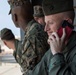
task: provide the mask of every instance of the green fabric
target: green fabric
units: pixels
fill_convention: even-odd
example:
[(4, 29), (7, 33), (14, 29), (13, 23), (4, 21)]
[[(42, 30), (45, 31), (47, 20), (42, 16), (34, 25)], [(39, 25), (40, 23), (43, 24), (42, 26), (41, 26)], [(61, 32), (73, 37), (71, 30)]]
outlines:
[(27, 71), (33, 69), (34, 68), (36, 64), (38, 64), (44, 54), (49, 48), (49, 46), (47, 42), (47, 36), (43, 29), (42, 28), (40, 24), (39, 24), (34, 20), (33, 20), (29, 22), (27, 26), (28, 26), (26, 31), (25, 34), (26, 32), (25, 37), (23, 43), (23, 48), (24, 48), (22, 52), (21, 65), (23, 69), (23, 70), (25, 73), (25, 75)]
[(70, 11), (74, 10), (73, 5), (73, 0), (43, 0), (42, 6), (43, 6), (44, 15), (49, 15), (63, 12)]
[(62, 54), (58, 53), (60, 54), (53, 55), (51, 54), (51, 50), (47, 51), (46, 53), (39, 64), (35, 66), (35, 68), (34, 69), (29, 71), (27, 75), (76, 75), (76, 32), (73, 32), (70, 38), (68, 43), (65, 48)]
[(22, 53), (20, 48), (21, 46), (21, 41), (20, 41), (16, 39), (15, 42), (15, 46), (16, 50), (13, 52), (13, 56), (14, 56), (17, 63), (19, 63), (20, 67), (21, 65), (21, 59)]

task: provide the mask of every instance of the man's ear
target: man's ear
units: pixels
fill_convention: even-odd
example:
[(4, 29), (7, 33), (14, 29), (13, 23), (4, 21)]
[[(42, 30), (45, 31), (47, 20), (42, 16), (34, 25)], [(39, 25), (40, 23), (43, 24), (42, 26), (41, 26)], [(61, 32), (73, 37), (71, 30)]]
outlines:
[(18, 17), (15, 13), (13, 16), (14, 21), (17, 22), (18, 21)]
[(37, 22), (38, 18), (38, 17), (34, 17), (34, 18)]
[(7, 47), (7, 44), (5, 40), (3, 40), (3, 42)]
[(18, 15), (16, 13), (12, 13), (12, 19), (16, 27), (19, 27), (18, 22)]
[(66, 20), (71, 24), (74, 22), (70, 19), (68, 18)]

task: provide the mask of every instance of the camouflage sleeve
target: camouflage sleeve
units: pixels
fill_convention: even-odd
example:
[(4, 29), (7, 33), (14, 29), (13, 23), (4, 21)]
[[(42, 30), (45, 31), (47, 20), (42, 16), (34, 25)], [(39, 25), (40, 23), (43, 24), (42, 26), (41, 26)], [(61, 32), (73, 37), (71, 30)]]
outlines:
[[(44, 43), (45, 43), (43, 39), (42, 41), (42, 37), (36, 37), (38, 36), (32, 37), (34, 36), (30, 37), (33, 39), (30, 39), (31, 44), (34, 49), (35, 53), (37, 57), (36, 56), (35, 63), (38, 64), (39, 63), (44, 54), (47, 50), (45, 47)], [(34, 43), (33, 41), (34, 39)]]
[[(22, 62), (23, 60), (22, 64), (24, 68), (26, 72), (31, 69), (32, 70), (40, 61), (44, 54), (48, 49), (47, 38), (46, 40), (45, 35), (42, 29), (40, 28), (39, 27), (39, 26), (35, 24), (36, 25), (32, 25), (32, 26), (27, 33), (23, 44), (23, 49), (24, 47), (22, 54)], [(24, 65), (25, 65), (25, 66), (24, 67)], [(27, 69), (25, 69), (25, 68), (26, 68)]]
[(24, 73), (28, 71), (28, 70), (32, 70), (39, 62), (43, 56), (45, 52), (44, 48), (42, 44), (39, 39), (35, 36), (34, 35), (30, 37), (24, 44), (24, 49), (22, 53), (22, 67), (24, 71)]
[(28, 35), (29, 33), (30, 38), (29, 36), (29, 40), (34, 50), (36, 55), (37, 55), (36, 60), (35, 58), (36, 62), (35, 60), (36, 63), (36, 64), (40, 62), (41, 59), (45, 53), (49, 48), (49, 44), (48, 46), (46, 35), (47, 36), (46, 34), (40, 26), (41, 25), (39, 25), (36, 23), (34, 23), (30, 29)]
[(24, 48), (22, 52), (21, 64), (22, 66), (23, 71), (26, 72), (30, 69), (32, 69), (35, 65), (35, 58), (38, 56), (36, 56), (34, 48), (29, 39), (25, 40), (25, 42), (23, 44)]

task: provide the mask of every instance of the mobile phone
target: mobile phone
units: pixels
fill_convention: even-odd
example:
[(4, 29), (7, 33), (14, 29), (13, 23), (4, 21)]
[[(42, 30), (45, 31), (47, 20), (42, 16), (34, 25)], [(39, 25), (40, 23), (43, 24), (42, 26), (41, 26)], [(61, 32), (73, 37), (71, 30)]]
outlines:
[(63, 28), (65, 28), (66, 35), (66, 39), (69, 38), (69, 37), (71, 34), (74, 28), (74, 26), (68, 22), (69, 21), (64, 20), (61, 27), (59, 28), (57, 32), (60, 39), (62, 36), (63, 32)]

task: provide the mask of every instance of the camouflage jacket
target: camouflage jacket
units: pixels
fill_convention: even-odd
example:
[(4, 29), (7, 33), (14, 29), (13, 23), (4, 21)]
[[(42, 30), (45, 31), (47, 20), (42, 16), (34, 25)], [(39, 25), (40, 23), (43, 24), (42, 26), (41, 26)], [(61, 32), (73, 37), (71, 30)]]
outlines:
[(39, 62), (44, 54), (49, 48), (49, 46), (47, 42), (47, 35), (45, 31), (44, 33), (44, 31), (41, 26), (42, 25), (40, 25), (34, 20), (33, 20), (29, 22), (28, 25), (27, 29), (25, 33), (26, 33), (25, 36), (23, 43), (23, 48), (21, 60), (21, 64), (22, 68), (25, 73), (25, 75), (27, 71), (33, 69), (33, 67), (35, 67), (38, 62), (39, 64)]

